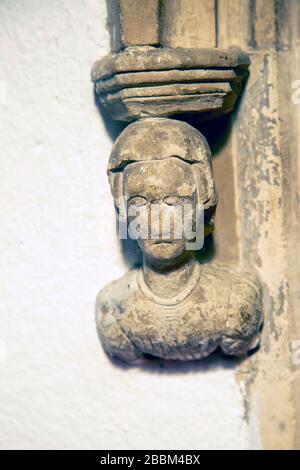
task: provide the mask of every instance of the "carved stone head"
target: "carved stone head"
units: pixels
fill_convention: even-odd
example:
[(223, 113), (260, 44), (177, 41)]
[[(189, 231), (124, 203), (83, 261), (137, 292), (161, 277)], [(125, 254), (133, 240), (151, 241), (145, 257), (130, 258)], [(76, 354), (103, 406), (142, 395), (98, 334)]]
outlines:
[[(189, 225), (196, 231), (196, 213), (195, 208), (197, 204), (202, 206), (204, 211), (204, 231), (205, 235), (212, 231), (214, 215), (217, 203), (217, 194), (214, 183), (212, 171), (210, 149), (204, 136), (198, 131), (186, 123), (175, 120), (160, 118), (148, 118), (128, 126), (118, 138), (113, 148), (108, 165), (108, 175), (116, 207), (121, 211), (127, 211), (128, 221), (134, 207), (139, 209), (139, 222), (146, 227), (158, 227), (157, 237), (153, 237), (153, 231), (138, 239), (138, 243), (145, 255), (156, 261), (163, 261), (175, 259), (182, 254), (186, 246), (187, 236), (183, 229), (178, 230), (174, 223), (174, 211), (179, 209), (181, 216), (185, 218), (183, 224)], [(168, 220), (168, 224), (163, 223), (164, 217)], [(123, 206), (124, 196), (127, 204)], [(151, 216), (148, 210), (151, 206)], [(186, 210), (190, 206), (193, 210)]]

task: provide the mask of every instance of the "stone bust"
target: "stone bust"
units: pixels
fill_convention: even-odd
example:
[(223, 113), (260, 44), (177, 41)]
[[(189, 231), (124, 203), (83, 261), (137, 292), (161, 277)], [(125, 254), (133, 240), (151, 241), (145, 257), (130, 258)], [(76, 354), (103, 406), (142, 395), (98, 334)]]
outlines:
[[(119, 213), (130, 223), (132, 208), (137, 209), (139, 216), (139, 226), (150, 227), (156, 220), (158, 229), (155, 238), (148, 229), (145, 236), (136, 239), (143, 253), (143, 267), (132, 270), (100, 291), (96, 303), (96, 319), (99, 335), (104, 349), (108, 355), (129, 362), (150, 356), (173, 360), (192, 360), (206, 357), (218, 348), (228, 355), (242, 355), (258, 345), (262, 321), (261, 288), (255, 273), (246, 269), (240, 270), (227, 266), (201, 265), (194, 256), (198, 244), (190, 245), (197, 237), (197, 214), (195, 208), (198, 203), (202, 207), (203, 235), (209, 234), (213, 229), (214, 215), (217, 203), (217, 194), (213, 178), (210, 149), (203, 135), (185, 122), (161, 118), (146, 118), (128, 126), (118, 138), (113, 148), (108, 167), (108, 174), (114, 200)], [(175, 231), (174, 211), (185, 206), (191, 207), (179, 231)], [(187, 223), (192, 227), (192, 239), (187, 237), (182, 227)], [(163, 213), (169, 216), (168, 233), (164, 232), (166, 224), (162, 224)], [(156, 210), (150, 213), (150, 206), (155, 206)]]

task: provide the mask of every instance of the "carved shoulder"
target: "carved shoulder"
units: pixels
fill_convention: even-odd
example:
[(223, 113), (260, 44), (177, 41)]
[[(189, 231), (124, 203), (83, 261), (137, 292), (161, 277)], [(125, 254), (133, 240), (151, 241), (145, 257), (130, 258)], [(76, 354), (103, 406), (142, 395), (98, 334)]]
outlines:
[(99, 292), (96, 302), (96, 322), (99, 336), (103, 345), (104, 349), (109, 356), (118, 358), (127, 362), (136, 360), (141, 357), (122, 329), (120, 319), (120, 315), (122, 312), (122, 305), (124, 301), (124, 295), (129, 295), (133, 289), (134, 291), (136, 274), (131, 271), (120, 279), (111, 283)]
[(232, 285), (230, 297), (230, 304), (232, 308), (240, 313), (241, 323), (241, 328), (244, 328), (244, 333), (247, 334), (247, 328), (253, 328), (257, 323), (261, 323), (262, 314), (261, 293), (261, 283), (257, 275), (254, 271), (244, 270), (235, 274), (232, 280)]
[(230, 296), (226, 321), (226, 331), (223, 339), (222, 348), (226, 353), (233, 354), (242, 354), (256, 347), (259, 343), (260, 332), (263, 319), (261, 296), (261, 284), (256, 272), (249, 270), (243, 270), (232, 275), (231, 288)]

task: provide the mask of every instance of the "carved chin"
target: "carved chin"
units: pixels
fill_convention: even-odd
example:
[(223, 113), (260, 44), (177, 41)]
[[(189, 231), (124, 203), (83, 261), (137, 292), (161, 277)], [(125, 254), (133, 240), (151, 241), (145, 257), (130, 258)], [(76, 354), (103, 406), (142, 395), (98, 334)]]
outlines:
[(182, 254), (185, 249), (185, 244), (184, 240), (172, 240), (164, 242), (144, 240), (139, 242), (139, 245), (142, 250), (147, 256), (157, 260), (171, 260), (176, 258)]

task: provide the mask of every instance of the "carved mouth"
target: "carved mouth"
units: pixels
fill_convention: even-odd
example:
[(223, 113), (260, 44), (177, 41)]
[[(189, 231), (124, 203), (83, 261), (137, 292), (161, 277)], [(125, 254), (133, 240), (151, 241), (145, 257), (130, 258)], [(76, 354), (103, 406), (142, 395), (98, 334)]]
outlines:
[(156, 240), (155, 239), (154, 244), (172, 244), (174, 240)]

